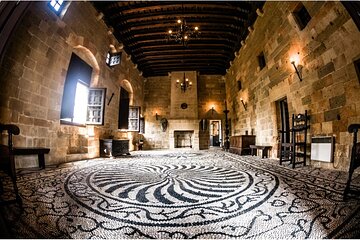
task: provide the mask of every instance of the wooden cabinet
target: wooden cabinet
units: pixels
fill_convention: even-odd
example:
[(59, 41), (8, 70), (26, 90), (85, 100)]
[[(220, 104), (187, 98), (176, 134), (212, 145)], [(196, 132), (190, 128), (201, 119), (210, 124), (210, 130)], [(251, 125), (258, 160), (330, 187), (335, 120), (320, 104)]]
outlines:
[(240, 135), (236, 136), (231, 136), (230, 139), (230, 147), (229, 151), (232, 153), (235, 153), (241, 155), (250, 155), (251, 150), (250, 149), (250, 145), (255, 145), (255, 140), (256, 136), (254, 135)]
[(130, 155), (129, 150), (129, 140), (125, 139), (116, 140), (112, 139), (100, 139), (100, 157), (108, 157), (115, 156), (113, 157), (119, 156), (124, 154), (129, 155)]

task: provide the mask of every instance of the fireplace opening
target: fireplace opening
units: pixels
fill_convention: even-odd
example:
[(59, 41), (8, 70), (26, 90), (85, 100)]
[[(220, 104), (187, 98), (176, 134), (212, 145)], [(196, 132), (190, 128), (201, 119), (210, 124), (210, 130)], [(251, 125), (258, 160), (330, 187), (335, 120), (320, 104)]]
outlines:
[(193, 144), (193, 139), (194, 131), (174, 131), (174, 144), (175, 148), (192, 148)]

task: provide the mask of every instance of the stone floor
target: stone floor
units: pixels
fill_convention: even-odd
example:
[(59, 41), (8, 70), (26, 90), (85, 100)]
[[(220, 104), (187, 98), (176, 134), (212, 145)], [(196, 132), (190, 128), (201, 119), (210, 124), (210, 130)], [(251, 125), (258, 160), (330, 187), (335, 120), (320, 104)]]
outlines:
[[(131, 156), (125, 156), (114, 159), (92, 159), (63, 164), (43, 170), (24, 170), (19, 172), (18, 184), (24, 204), (23, 213), (14, 205), (1, 209), (13, 237), (18, 238), (348, 238), (359, 237), (360, 207), (360, 197), (352, 196), (345, 202), (342, 195), (347, 176), (345, 172), (325, 170), (307, 166), (294, 169), (288, 166), (279, 166), (278, 161), (251, 156), (239, 156), (214, 148), (207, 151), (193, 151), (186, 149), (171, 151), (144, 151), (132, 152)], [(360, 186), (359, 176), (355, 176), (355, 185)]]

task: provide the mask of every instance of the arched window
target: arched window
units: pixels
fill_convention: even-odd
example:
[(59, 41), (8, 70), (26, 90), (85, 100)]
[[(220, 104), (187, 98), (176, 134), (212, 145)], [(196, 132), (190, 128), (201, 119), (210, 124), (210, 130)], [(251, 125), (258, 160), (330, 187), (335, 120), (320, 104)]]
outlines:
[(75, 54), (72, 54), (66, 78), (64, 86), (60, 118), (62, 124), (103, 124), (104, 104), (106, 89), (102, 88), (90, 88), (90, 85), (93, 68)]

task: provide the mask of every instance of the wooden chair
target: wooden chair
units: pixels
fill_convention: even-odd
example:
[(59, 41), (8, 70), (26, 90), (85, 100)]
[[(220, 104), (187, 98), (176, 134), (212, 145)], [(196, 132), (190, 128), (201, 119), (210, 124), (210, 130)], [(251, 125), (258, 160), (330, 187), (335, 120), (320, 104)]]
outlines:
[[(292, 114), (292, 128), (288, 131), (282, 130), (278, 130), (281, 135), (280, 150), (280, 166), (284, 162), (290, 162), (294, 169), (296, 165), (301, 164), (304, 166), (306, 165), (307, 151), (307, 131), (310, 127), (310, 118), (308, 114), (306, 109), (304, 114)], [(291, 137), (290, 143), (286, 136), (290, 133)]]
[[(16, 181), (16, 173), (15, 164), (14, 151), (12, 141), (12, 137), (13, 135), (17, 135), (20, 133), (20, 129), (15, 125), (9, 124), (0, 124), (0, 136), (3, 137), (3, 132), (7, 130), (7, 145), (3, 144), (0, 144), (0, 166), (10, 177), (12, 181), (14, 192), (17, 200), (0, 201), (0, 205), (10, 204), (15, 202), (19, 203), (20, 207), (22, 207), (22, 201), (20, 196), (18, 192), (18, 189)], [(0, 178), (0, 190), (3, 190), (2, 182)]]
[(360, 192), (360, 191), (356, 191), (351, 189), (351, 182), (353, 173), (356, 168), (360, 167), (360, 142), (357, 142), (357, 134), (360, 128), (360, 124), (352, 124), (348, 126), (348, 131), (349, 133), (353, 133), (353, 143), (352, 147), (350, 163), (349, 168), (349, 173), (348, 178), (344, 192), (344, 199), (346, 199), (348, 193), (353, 193), (359, 194)]
[(291, 162), (292, 160), (292, 144), (291, 144), (289, 139), (287, 139), (287, 133), (288, 135), (290, 131), (283, 130), (279, 130), (280, 138), (280, 156), (279, 161), (280, 159), (280, 165), (285, 162)]
[(304, 166), (306, 165), (307, 151), (307, 131), (310, 127), (309, 114), (308, 116), (307, 111), (306, 109), (304, 114), (292, 115), (292, 130), (291, 128), (292, 136), (292, 168), (295, 168), (296, 165), (300, 164)]

